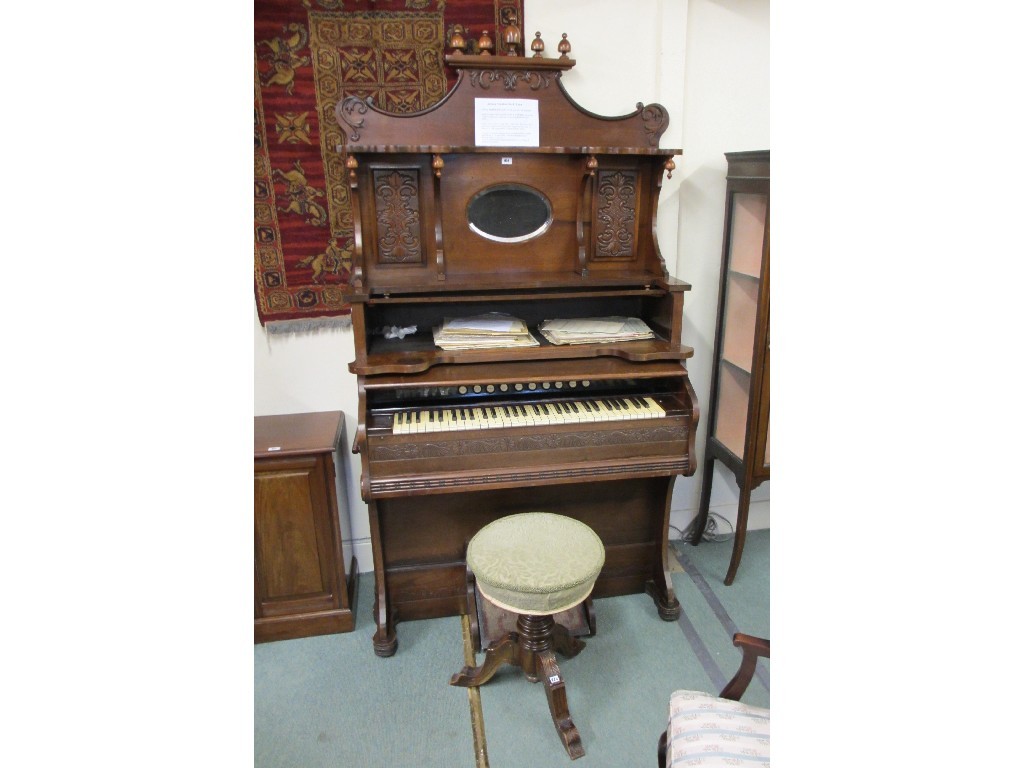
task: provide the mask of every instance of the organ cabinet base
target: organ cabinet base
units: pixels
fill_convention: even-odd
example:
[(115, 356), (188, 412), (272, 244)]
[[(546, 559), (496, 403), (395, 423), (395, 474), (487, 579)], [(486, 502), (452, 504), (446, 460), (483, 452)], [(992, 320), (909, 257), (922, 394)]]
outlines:
[(254, 423), (255, 596), (254, 640), (260, 642), (353, 631), (358, 564), (352, 557), (347, 581), (344, 567), (335, 480), (335, 458), (343, 423), (342, 412), (329, 412), (256, 417)]
[[(473, 613), (484, 643), (493, 620), (478, 613), (466, 575), (465, 546), (481, 527), (503, 515), (545, 510), (579, 519), (600, 535), (607, 554), (592, 597), (648, 593), (663, 621), (681, 615), (667, 563), (669, 509), (675, 477), (694, 474), (694, 437), (699, 411), (685, 364), (694, 351), (682, 343), (683, 301), (691, 285), (670, 275), (656, 239), (656, 215), (663, 178), (670, 177), (680, 150), (659, 148), (669, 115), (659, 104), (639, 105), (629, 114), (608, 118), (586, 111), (567, 95), (560, 78), (575, 60), (459, 54), (446, 59), (459, 73), (455, 87), (434, 107), (408, 115), (386, 114), (357, 96), (346, 97), (335, 109), (354, 216), (351, 277), (344, 293), (351, 310), (355, 357), (348, 370), (358, 378), (358, 423), (353, 448), (361, 463), (361, 496), (367, 502), (374, 561), (374, 651), (385, 657), (398, 651), (398, 622)], [(526, 327), (532, 338), (523, 346), (445, 347), (433, 334), (451, 322), (482, 317)], [(647, 326), (646, 337), (563, 344), (540, 331), (547, 321), (596, 321), (589, 326)], [(590, 633), (594, 627), (592, 606), (575, 623)], [(527, 144), (503, 146), (510, 135)]]
[(596, 598), (645, 592), (651, 595), (660, 618), (668, 622), (679, 618), (681, 609), (673, 588), (667, 560), (667, 513), (674, 477), (658, 477), (538, 486), (526, 490), (515, 488), (454, 494), (438, 494), (377, 500), (370, 503), (371, 530), (378, 530), (385, 567), (375, 569), (374, 617), (378, 627), (372, 641), (378, 656), (391, 656), (397, 649), (396, 623), (403, 621), (473, 613), (467, 599), (465, 550), (469, 540), (483, 526), (500, 517), (526, 511), (550, 511), (584, 521), (603, 539), (607, 558), (591, 595)]

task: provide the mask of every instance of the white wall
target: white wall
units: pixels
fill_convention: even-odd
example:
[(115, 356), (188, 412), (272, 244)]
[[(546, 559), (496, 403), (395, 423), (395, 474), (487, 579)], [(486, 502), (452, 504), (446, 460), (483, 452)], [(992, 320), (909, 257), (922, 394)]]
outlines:
[[(769, 0), (689, 0), (682, 122), (683, 157), (681, 162), (680, 217), (677, 265), (678, 276), (694, 284), (684, 312), (684, 340), (696, 350), (687, 368), (701, 404), (708, 404), (724, 225), (726, 152), (769, 149)], [(734, 524), (739, 495), (734, 476), (716, 461), (710, 508)], [(685, 510), (684, 526), (699, 505), (700, 470), (696, 476), (679, 481), (672, 509), (674, 525), (678, 510)], [(751, 493), (750, 528), (769, 527), (769, 483), (763, 484)], [(705, 445), (707, 419), (702, 419), (698, 433), (698, 451)]]
[[(769, 148), (769, 0), (635, 0), (628, 4), (606, 0), (563, 0), (557, 3), (525, 0), (524, 40), (540, 31), (551, 56), (563, 32), (567, 33), (576, 67), (563, 75), (563, 82), (575, 101), (588, 110), (609, 116), (631, 113), (638, 102), (663, 104), (671, 120), (660, 146), (684, 149), (672, 178), (664, 183), (658, 217), (660, 246), (672, 274), (694, 285), (686, 298), (684, 341), (696, 350), (688, 366), (703, 415), (709, 392), (723, 228), (726, 152)], [(345, 476), (340, 479), (342, 499), (348, 498), (350, 521), (346, 535), (346, 560), (354, 549), (362, 572), (372, 569), (367, 512), (358, 492), (358, 463), (348, 451), (356, 419), (356, 378), (346, 370), (354, 355), (351, 329), (335, 329), (292, 335), (266, 334), (253, 309), (255, 332), (254, 374), (255, 415), (339, 409), (346, 413)], [(692, 477), (678, 479), (672, 507), (672, 524), (683, 530), (696, 513), (700, 490), (700, 470)], [(734, 522), (738, 495), (732, 475), (719, 468), (713, 484), (712, 510)], [(768, 527), (768, 482), (752, 494), (751, 527)], [(702, 457), (706, 426), (702, 417), (697, 440), (698, 462)]]

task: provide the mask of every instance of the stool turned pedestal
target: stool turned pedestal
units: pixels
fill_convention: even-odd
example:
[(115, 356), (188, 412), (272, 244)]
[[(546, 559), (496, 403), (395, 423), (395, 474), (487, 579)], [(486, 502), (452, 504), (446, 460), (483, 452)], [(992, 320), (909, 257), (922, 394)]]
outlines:
[(564, 682), (554, 654), (557, 650), (569, 659), (579, 653), (586, 644), (554, 621), (553, 615), (576, 606), (588, 597), (604, 562), (605, 553), (602, 541), (590, 527), (572, 518), (544, 512), (530, 512), (500, 518), (481, 529), (471, 540), (467, 549), (467, 566), (473, 574), (479, 594), (499, 607), (517, 614), (517, 628), (486, 650), (484, 662), (478, 667), (465, 667), (451, 678), (450, 685), (469, 687), (484, 685), (505, 663), (520, 667), (530, 682), (543, 681), (553, 722), (570, 758), (575, 759), (585, 754), (579, 734), (569, 712)]

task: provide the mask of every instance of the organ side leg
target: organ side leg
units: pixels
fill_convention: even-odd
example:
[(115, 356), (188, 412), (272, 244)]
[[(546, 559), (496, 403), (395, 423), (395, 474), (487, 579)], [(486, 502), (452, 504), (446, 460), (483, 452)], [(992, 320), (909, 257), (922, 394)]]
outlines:
[(379, 513), (376, 501), (370, 501), (368, 505), (374, 566), (375, 584), (374, 617), (378, 628), (373, 637), (373, 643), (375, 654), (381, 657), (393, 656), (397, 650), (398, 641), (388, 601), (381, 537)]
[(673, 490), (676, 478), (672, 475), (667, 485), (661, 530), (658, 540), (659, 559), (660, 567), (656, 567), (646, 585), (646, 591), (653, 599), (657, 608), (660, 618), (666, 621), (674, 621), (678, 619), (681, 613), (681, 606), (675, 595), (670, 572), (668, 555), (670, 510)]

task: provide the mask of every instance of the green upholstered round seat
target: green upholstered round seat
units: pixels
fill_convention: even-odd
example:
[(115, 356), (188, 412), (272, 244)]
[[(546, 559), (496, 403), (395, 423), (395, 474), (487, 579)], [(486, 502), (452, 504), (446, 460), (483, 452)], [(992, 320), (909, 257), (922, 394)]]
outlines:
[(568, 517), (545, 512), (529, 512), (500, 518), (483, 527), (469, 542), (466, 562), (474, 574), (479, 591), (489, 600), (500, 607), (520, 614), (537, 615), (554, 614), (580, 604), (590, 593), (605, 560), (604, 546), (599, 536), (587, 525)]

